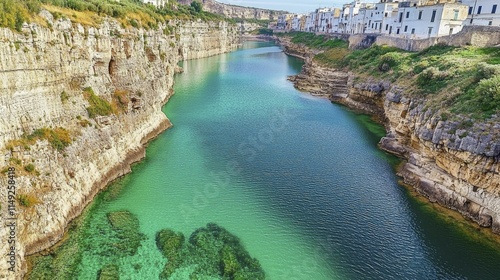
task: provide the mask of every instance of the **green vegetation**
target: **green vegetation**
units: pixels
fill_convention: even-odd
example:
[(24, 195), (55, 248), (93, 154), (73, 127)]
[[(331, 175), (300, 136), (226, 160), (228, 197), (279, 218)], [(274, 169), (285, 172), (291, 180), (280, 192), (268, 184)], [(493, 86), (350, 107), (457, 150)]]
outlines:
[(25, 166), (24, 165), (24, 170), (30, 173), (33, 173), (31, 172), (35, 171), (35, 167), (34, 165), (30, 163), (31, 164), (29, 164)]
[(98, 116), (105, 116), (110, 115), (113, 111), (110, 103), (104, 99), (96, 95), (92, 89), (92, 88), (89, 87), (84, 89), (84, 96), (89, 103), (89, 107), (86, 108), (90, 118), (94, 118)]
[(266, 28), (262, 28), (260, 29), (254, 30), (252, 33), (252, 34), (257, 35), (263, 35), (272, 36), (273, 34), (273, 30), (271, 29)]
[(243, 246), (238, 238), (230, 233), (225, 229), (215, 224), (209, 223), (206, 227), (198, 229), (190, 235), (189, 242), (185, 242), (182, 233), (177, 233), (168, 229), (163, 230), (158, 233), (156, 238), (158, 247), (162, 252), (168, 261), (159, 278), (168, 279), (178, 268), (192, 267), (190, 279), (205, 279), (211, 277), (226, 279), (250, 279), (254, 280), (265, 279), (265, 274), (258, 261), (250, 256)]
[(17, 198), (18, 201), (21, 206), (26, 207), (30, 207), (38, 203), (39, 203), (38, 199), (32, 195), (26, 194), (20, 194)]
[(10, 163), (12, 163), (16, 165), (20, 165), (22, 162), (22, 161), (16, 158), (12, 157), (9, 159)]
[[(30, 135), (24, 134), (20, 139), (9, 141), (6, 146), (7, 148), (12, 150), (15, 147), (22, 147), (26, 150), (30, 150), (30, 145), (34, 145), (37, 140), (47, 140), (53, 148), (59, 151), (63, 151), (66, 147), (70, 145), (72, 141), (69, 131), (65, 129), (60, 127), (54, 129), (43, 127), (45, 128), (36, 129)], [(11, 158), (11, 161), (17, 161), (18, 159)], [(20, 160), (17, 164), (21, 164)]]
[(198, 1), (194, 1), (192, 2), (191, 2), (190, 6), (193, 8), (196, 13), (201, 13), (202, 11), (202, 4)]
[(347, 43), (336, 39), (329, 39), (324, 36), (318, 36), (308, 33), (291, 33), (283, 36), (292, 36), (292, 42), (323, 51), (314, 57), (314, 61), (324, 66), (355, 72), (358, 77), (367, 79), (374, 78), (381, 80), (387, 80), (405, 87), (407, 94), (426, 97), (426, 106), (440, 111), (448, 117), (450, 111), (454, 115), (466, 115), (473, 118), (487, 119), (500, 111), (500, 48), (495, 47), (483, 48), (467, 46), (458, 48), (450, 46), (438, 45), (431, 47), (419, 52), (410, 52), (391, 47), (374, 45), (368, 49), (358, 50), (351, 50), (347, 48)]
[(298, 32), (293, 32), (285, 34), (292, 37), (292, 42), (296, 44), (303, 44), (310, 48), (320, 49), (325, 50), (335, 48), (348, 48), (348, 43), (342, 40), (338, 39), (331, 39), (324, 35), (315, 35), (314, 33)]
[(64, 103), (69, 99), (69, 95), (65, 92), (67, 91), (62, 91), (60, 95), (61, 102)]
[(23, 23), (28, 19), (30, 14), (37, 14), (40, 10), (40, 2), (36, 0), (25, 1), (7, 0), (0, 0), (0, 27), (5, 27), (10, 28), (14, 30), (21, 31)]
[(61, 151), (71, 144), (72, 141), (68, 131), (61, 127), (53, 129), (47, 128), (43, 128), (35, 130), (32, 134), (22, 137), (26, 139), (29, 144), (33, 144), (37, 140), (47, 140), (55, 150)]
[(130, 101), (128, 97), (129, 92), (124, 90), (116, 90), (113, 94), (113, 99), (111, 103), (112, 111), (116, 114), (127, 111), (128, 107), (128, 105)]
[(120, 21), (124, 26), (142, 27), (148, 29), (157, 29), (160, 23), (166, 22), (172, 19), (179, 19), (183, 20), (196, 19), (201, 19), (207, 21), (216, 21), (225, 20), (221, 16), (202, 11), (202, 6), (200, 2), (193, 2), (190, 6), (182, 5), (173, 0), (168, 1), (165, 7), (159, 8), (149, 4), (145, 4), (141, 1), (137, 0), (123, 0), (119, 1), (107, 0), (25, 0), (21, 1), (13, 0), (0, 0), (0, 27), (6, 27), (20, 32), (24, 22), (36, 22), (45, 26), (49, 26), (47, 22), (37, 15), (42, 8), (49, 10), (55, 19), (62, 18), (68, 18), (75, 22), (81, 23), (85, 25), (95, 25), (99, 24), (104, 16), (112, 17)]

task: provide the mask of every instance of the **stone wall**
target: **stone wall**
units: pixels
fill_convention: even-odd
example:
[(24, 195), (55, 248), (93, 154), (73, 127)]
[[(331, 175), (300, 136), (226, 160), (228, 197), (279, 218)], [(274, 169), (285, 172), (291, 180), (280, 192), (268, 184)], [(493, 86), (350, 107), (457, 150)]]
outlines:
[(356, 34), (349, 36), (349, 46), (353, 49), (364, 48), (368, 47), (372, 44), (385, 45), (411, 51), (420, 51), (431, 46), (439, 44), (454, 46), (462, 46), (469, 45), (479, 47), (490, 47), (500, 45), (500, 28), (491, 26), (465, 26), (462, 31), (456, 34), (448, 36), (418, 40), (392, 37), (378, 34)]
[[(173, 93), (173, 79), (180, 60), (204, 57), (234, 50), (239, 44), (239, 27), (222, 22), (171, 22), (171, 27), (161, 26), (159, 30), (124, 28), (116, 21), (106, 20), (98, 27), (83, 26), (64, 19), (54, 20), (49, 12), (42, 11), (41, 15), (51, 24), (51, 29), (30, 23), (21, 34), (4, 28), (0, 30), (0, 167), (16, 166), (16, 195), (27, 194), (37, 202), (29, 207), (24, 207), (15, 202), (17, 223), (15, 251), (17, 255), (16, 274), (8, 273), (8, 264), (3, 256), (0, 262), (0, 279), (19, 279), (26, 269), (24, 259), (25, 255), (34, 253), (52, 245), (61, 238), (69, 221), (78, 215), (100, 189), (116, 178), (130, 172), (130, 164), (144, 157), (144, 144), (171, 125), (161, 108)], [(54, 149), (47, 140), (39, 140), (32, 144), (19, 145), (17, 141), (43, 127), (54, 129), (60, 127), (68, 130), (73, 143), (61, 150)], [(120, 101), (121, 110), (108, 116), (91, 118), (86, 109), (90, 106), (84, 93), (86, 87), (92, 88), (96, 95), (110, 102)], [(7, 241), (9, 233), (5, 225), (9, 216), (8, 211), (7, 191), (3, 189), (0, 193), (1, 214), (0, 219), (0, 255), (5, 256), (9, 250)], [(0, 186), (7, 186), (7, 176), (0, 176)], [(31, 163), (36, 169), (30, 173), (23, 168)]]

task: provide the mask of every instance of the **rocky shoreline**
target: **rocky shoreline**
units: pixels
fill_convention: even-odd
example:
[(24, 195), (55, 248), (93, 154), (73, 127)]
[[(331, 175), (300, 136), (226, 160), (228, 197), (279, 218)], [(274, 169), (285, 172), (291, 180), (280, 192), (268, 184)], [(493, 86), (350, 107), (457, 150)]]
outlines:
[[(23, 33), (17, 33), (7, 29), (0, 29), (0, 55), (2, 59), (0, 74), (2, 78), (0, 101), (3, 107), (0, 111), (1, 145), (3, 166), (15, 166), (17, 195), (23, 194), (29, 200), (24, 204), (16, 202), (15, 217), (18, 225), (15, 232), (16, 244), (16, 260), (13, 274), (7, 269), (11, 266), (3, 259), (0, 263), (0, 279), (21, 279), (27, 270), (25, 256), (41, 251), (55, 244), (62, 237), (69, 222), (78, 216), (99, 191), (115, 179), (130, 172), (130, 165), (145, 157), (145, 147), (149, 141), (172, 125), (161, 109), (173, 93), (174, 74), (179, 71), (178, 61), (201, 58), (231, 51), (238, 47), (240, 40), (239, 27), (225, 22), (180, 21), (161, 26), (157, 30), (126, 27), (111, 19), (106, 19), (97, 27), (80, 25), (65, 18), (54, 19), (50, 12), (42, 11), (41, 15), (50, 23), (50, 28), (33, 23), (23, 27)], [(109, 104), (115, 113), (94, 117), (90, 116), (88, 109), (91, 104), (85, 92), (91, 92)], [(54, 139), (59, 141), (55, 132), (59, 130), (68, 131), (70, 144), (64, 147), (54, 148)], [(4, 257), (9, 250), (7, 241), (9, 233), (6, 227), (0, 227), (0, 252)], [(2, 224), (8, 219), (7, 206), (7, 191), (2, 191), (0, 195)], [(47, 137), (29, 142), (27, 136), (42, 128), (49, 133)], [(1, 184), (7, 185), (8, 177), (2, 175)]]
[(276, 40), (283, 46), (285, 53), (305, 59), (305, 64), (301, 73), (289, 78), (299, 90), (328, 98), (332, 101), (364, 113), (368, 113), (385, 126), (387, 133), (379, 142), (380, 148), (405, 159), (405, 163), (398, 169), (398, 175), (402, 177), (405, 184), (409, 185), (431, 201), (456, 211), (483, 227), (490, 228), (493, 233), (500, 234), (500, 141), (500, 123), (497, 119), (479, 122), (468, 121), (466, 127), (462, 122), (444, 120), (435, 112), (423, 105), (423, 99), (405, 95), (404, 88), (386, 81), (356, 79), (356, 74), (321, 66), (312, 59), (317, 52), (302, 45), (293, 44), (287, 37), (280, 37)]

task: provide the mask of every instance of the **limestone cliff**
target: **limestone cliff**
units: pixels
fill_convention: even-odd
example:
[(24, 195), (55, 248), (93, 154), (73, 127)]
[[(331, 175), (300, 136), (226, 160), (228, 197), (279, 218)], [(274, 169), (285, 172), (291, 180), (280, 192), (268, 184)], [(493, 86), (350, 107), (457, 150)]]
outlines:
[(424, 106), (424, 100), (405, 94), (405, 89), (385, 81), (358, 81), (354, 74), (320, 66), (312, 60), (313, 51), (303, 46), (293, 44), (286, 38), (279, 38), (287, 53), (305, 58), (306, 62), (301, 73), (290, 78), (298, 89), (329, 98), (333, 101), (372, 115), (386, 126), (387, 136), (381, 139), (380, 144), (381, 148), (405, 158), (407, 162), (398, 170), (405, 183), (411, 185), (430, 200), (460, 212), (483, 227), (491, 227), (494, 232), (500, 235), (500, 118), (497, 116), (487, 121), (477, 121), (467, 120), (458, 121), (446, 120), (437, 112)]
[[(8, 179), (2, 174), (0, 181), (1, 224), (0, 231), (0, 278), (18, 279), (26, 269), (24, 257), (52, 245), (60, 239), (68, 222), (80, 213), (98, 191), (114, 179), (130, 171), (130, 165), (145, 156), (144, 144), (171, 125), (160, 109), (173, 93), (173, 77), (178, 68), (177, 64), (180, 60), (204, 57), (230, 51), (236, 48), (239, 42), (238, 28), (225, 22), (171, 21), (169, 26), (162, 26), (157, 30), (125, 28), (114, 20), (106, 19), (97, 27), (82, 26), (65, 19), (54, 20), (49, 12), (41, 11), (50, 24), (48, 28), (35, 24), (25, 25), (21, 34), (7, 29), (0, 29), (0, 150), (2, 154), (0, 165), (5, 175), (8, 166), (16, 168), (14, 177), (16, 190), (15, 213), (10, 215), (7, 189)], [(15, 240), (16, 265), (14, 273), (9, 272), (6, 254), (9, 250), (8, 239), (11, 234), (6, 226), (8, 218), (16, 217)], [(93, 102), (109, 103), (114, 113), (91, 116), (89, 109)], [(58, 129), (69, 133), (70, 144), (64, 148), (52, 133)], [(46, 137), (30, 138), (43, 128), (48, 131)]]
[[(280, 11), (270, 10), (258, 8), (247, 7), (232, 5), (222, 3), (212, 0), (202, 0), (203, 8), (206, 11), (224, 16), (230, 18), (244, 19), (269, 20), (273, 21), (277, 20), (279, 15), (286, 13), (285, 11)], [(178, 2), (182, 4), (189, 5), (194, 0), (179, 0)]]

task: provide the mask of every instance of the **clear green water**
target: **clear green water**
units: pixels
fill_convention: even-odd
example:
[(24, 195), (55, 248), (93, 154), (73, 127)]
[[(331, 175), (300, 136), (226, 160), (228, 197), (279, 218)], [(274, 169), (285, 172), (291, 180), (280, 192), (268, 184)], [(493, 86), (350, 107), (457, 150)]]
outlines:
[[(183, 66), (186, 72), (177, 76), (175, 94), (163, 110), (175, 125), (149, 145), (145, 161), (133, 167), (133, 172), (122, 180), (120, 192), (114, 200), (99, 200), (89, 213), (86, 231), (97, 240), (89, 242), (97, 245), (86, 251), (79, 266), (79, 279), (95, 279), (98, 270), (113, 258), (99, 253), (100, 244), (107, 238), (100, 225), (109, 211), (128, 209), (139, 218), (141, 231), (147, 236), (137, 254), (117, 261), (123, 279), (157, 279), (165, 261), (154, 244), (154, 234), (161, 229), (169, 228), (187, 235), (210, 222), (215, 222), (240, 237), (250, 254), (260, 261), (269, 279), (498, 279), (500, 272), (500, 251), (472, 236), (474, 230), (461, 228), (410, 196), (405, 189), (399, 186), (393, 169), (394, 159), (377, 149), (376, 145), (383, 130), (363, 116), (356, 115), (341, 107), (296, 91), (286, 77), (300, 71), (301, 62), (283, 54), (279, 48), (270, 43), (250, 42), (234, 53), (187, 62)], [(188, 279), (180, 271), (175, 279)]]

